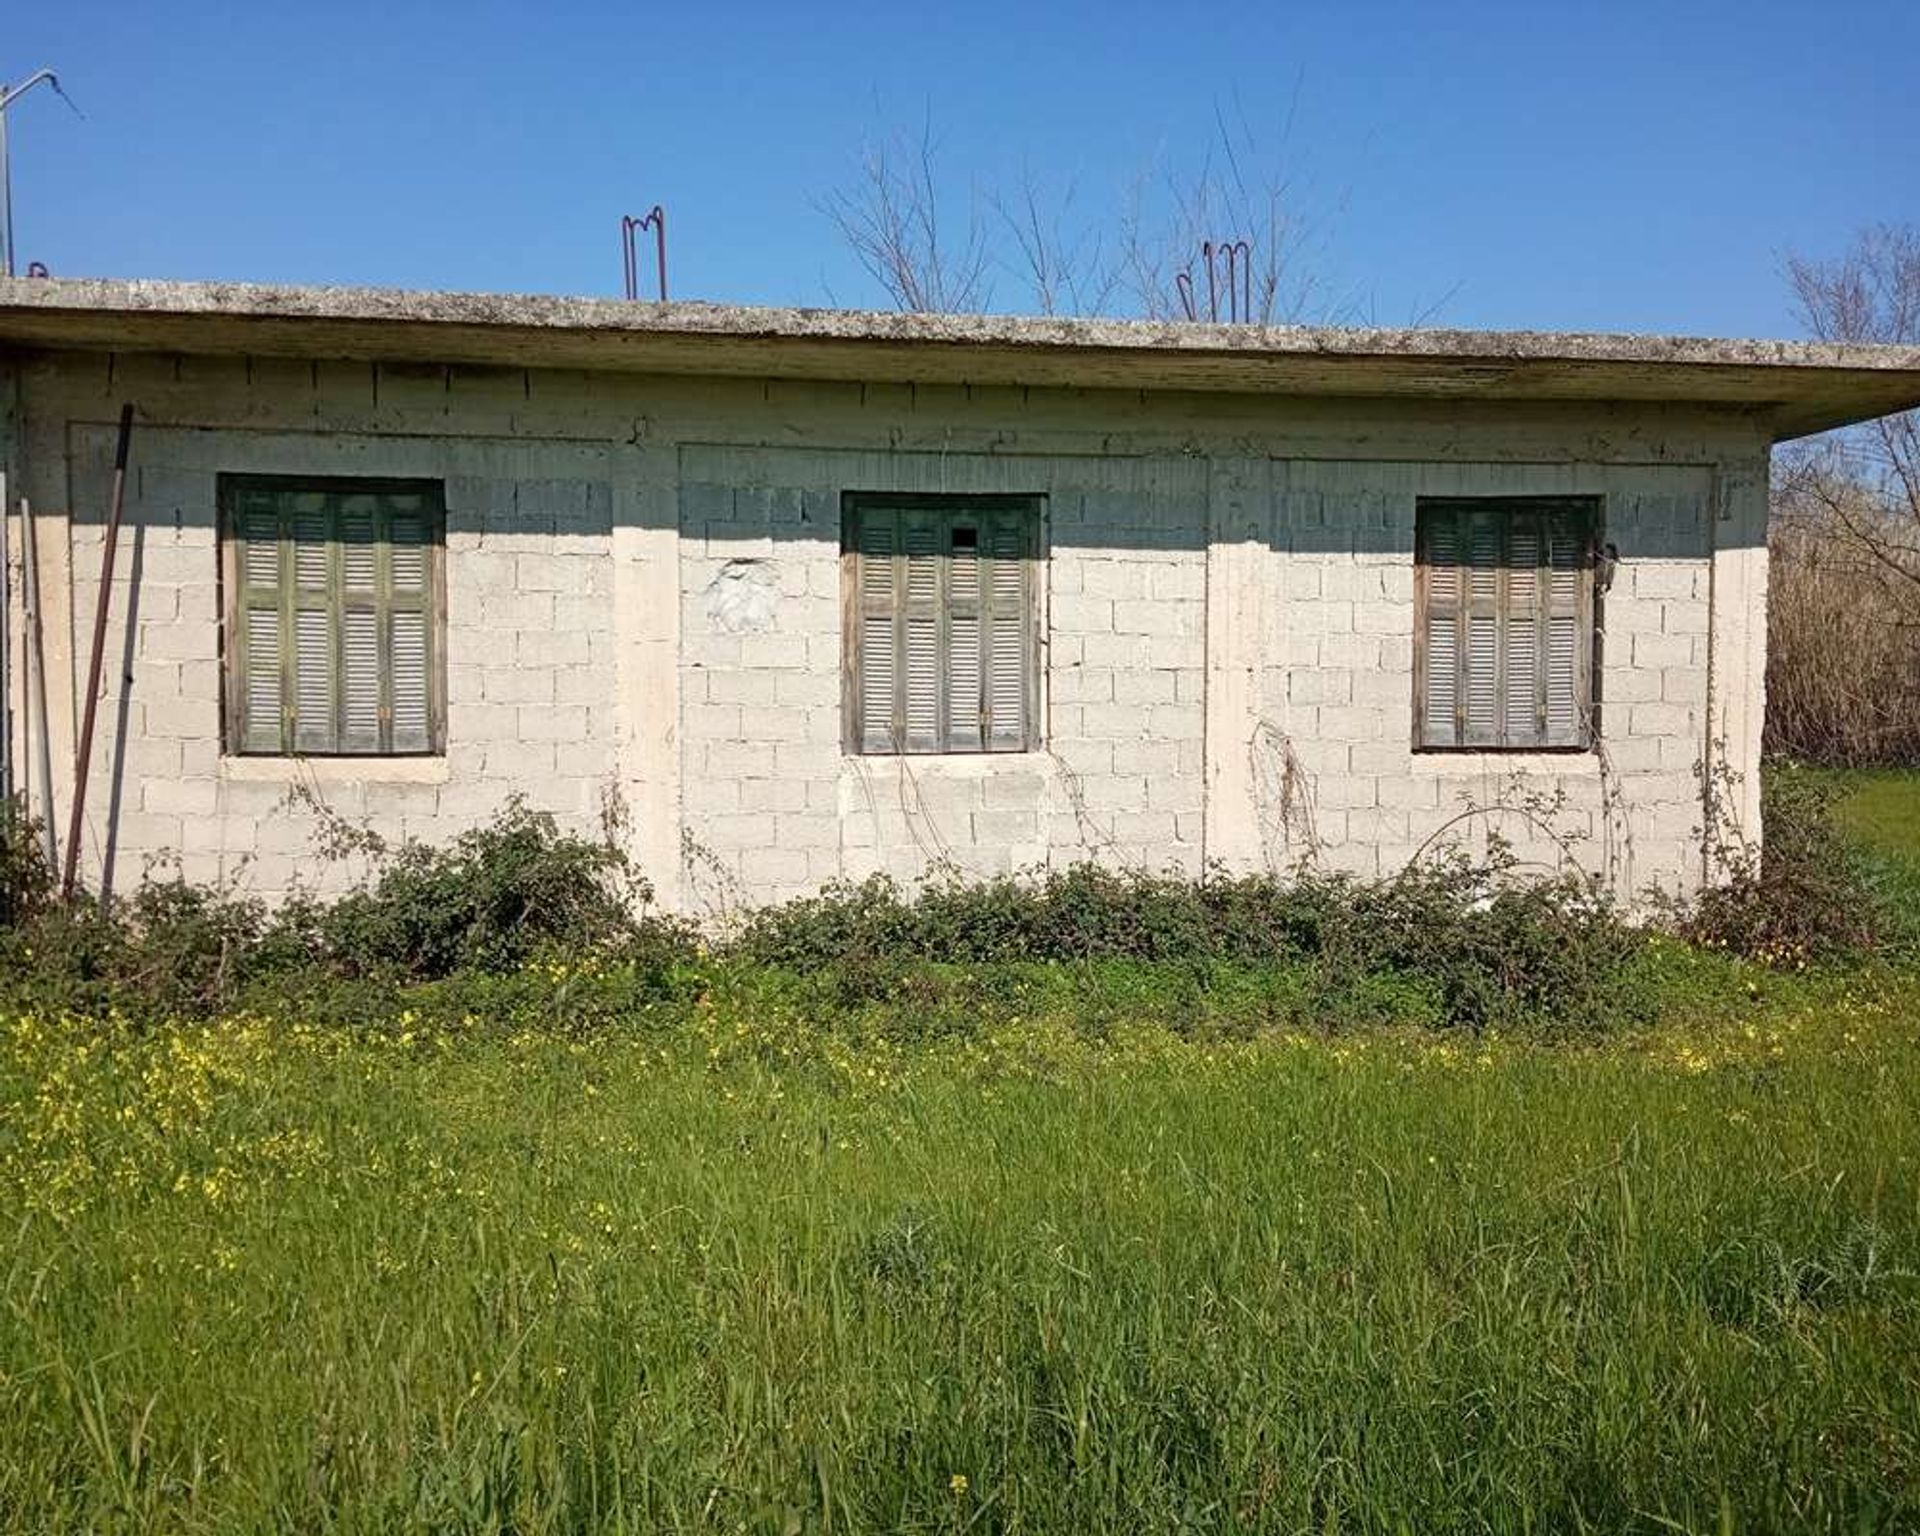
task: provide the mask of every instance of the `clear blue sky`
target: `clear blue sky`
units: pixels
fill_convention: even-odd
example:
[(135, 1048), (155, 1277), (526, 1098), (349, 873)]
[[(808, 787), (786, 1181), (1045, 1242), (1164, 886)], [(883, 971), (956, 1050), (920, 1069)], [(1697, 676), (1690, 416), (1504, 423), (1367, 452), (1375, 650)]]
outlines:
[[(674, 296), (765, 303), (881, 303), (812, 201), (851, 175), (865, 139), (930, 115), (955, 192), (1010, 181), (1024, 162), (1078, 184), (1082, 205), (1115, 205), (1143, 168), (1191, 153), (1235, 102), (1258, 137), (1282, 150), (1314, 219), (1318, 262), (1351, 317), (1397, 325), (1444, 299), (1433, 319), (1468, 326), (1793, 334), (1778, 266), (1785, 252), (1834, 253), (1866, 221), (1920, 222), (1920, 0), (1821, 5), (1630, 3), (1082, 5), (977, 0), (967, 6), (628, 4), (86, 3), (11, 4), (0, 32), (0, 66), (10, 81), (52, 64), (86, 115), (79, 120), (43, 87), (11, 111), (18, 256), (60, 273), (617, 294), (619, 215), (668, 206)], [(1022, 307), (1008, 278), (995, 307)]]

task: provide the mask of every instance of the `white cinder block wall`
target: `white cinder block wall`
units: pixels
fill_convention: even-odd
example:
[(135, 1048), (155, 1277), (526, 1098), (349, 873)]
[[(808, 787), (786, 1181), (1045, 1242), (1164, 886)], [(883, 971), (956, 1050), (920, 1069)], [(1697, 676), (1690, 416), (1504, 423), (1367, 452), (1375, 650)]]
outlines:
[[(297, 884), (334, 889), (358, 868), (315, 856), (328, 820), (440, 841), (493, 815), (513, 793), (587, 831), (613, 823), (669, 903), (694, 911), (785, 897), (878, 870), (911, 880), (939, 862), (980, 874), (1086, 859), (1176, 869), (1289, 867), (1302, 858), (1368, 874), (1392, 872), (1438, 839), (1504, 835), (1542, 869), (1576, 859), (1630, 894), (1701, 878), (1702, 762), (1720, 752), (1736, 783), (1730, 812), (1756, 832), (1767, 432), (1740, 413), (1636, 407), (1321, 400), (758, 382), (222, 358), (56, 354), (15, 365), (7, 470), (35, 505), (46, 571), (53, 754), (63, 829), (119, 401), (139, 407), (84, 845), (86, 868), (124, 888), (156, 859), (277, 897)], [(222, 755), (215, 482), (221, 472), (433, 477), (446, 483), (448, 748), (444, 759), (277, 761)], [(853, 758), (840, 746), (841, 495), (888, 490), (1019, 493), (1044, 499), (1042, 751), (973, 757)], [(1413, 516), (1417, 496), (1595, 493), (1621, 563), (1602, 605), (1601, 748), (1580, 756), (1412, 752)], [(15, 763), (26, 770), (24, 668), (15, 668)]]

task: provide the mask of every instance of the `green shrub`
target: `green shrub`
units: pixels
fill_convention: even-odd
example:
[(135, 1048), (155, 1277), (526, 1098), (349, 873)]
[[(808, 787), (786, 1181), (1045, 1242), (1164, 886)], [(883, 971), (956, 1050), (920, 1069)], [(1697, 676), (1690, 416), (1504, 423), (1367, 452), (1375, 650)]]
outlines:
[(33, 920), (50, 908), (56, 891), (54, 873), (45, 860), (39, 823), (14, 802), (0, 800), (0, 926), (15, 927)]
[(516, 798), (491, 824), (463, 833), (444, 849), (410, 841), (391, 853), (372, 881), (323, 908), (308, 907), (296, 915), (301, 931), (316, 943), (326, 967), (345, 975), (383, 974), (410, 981), (435, 980), (461, 972), (497, 974), (517, 970), (543, 951), (574, 955), (614, 951), (638, 936), (636, 911), (651, 899), (651, 890), (617, 847), (561, 833), (550, 815), (530, 810)]
[(1782, 967), (1868, 951), (1876, 944), (1882, 913), (1854, 852), (1847, 845), (1831, 817), (1835, 788), (1828, 780), (1778, 767), (1764, 775), (1762, 787), (1763, 847), (1757, 858), (1746, 846), (1710, 839), (1709, 853), (1720, 867), (1721, 878), (1677, 913), (1679, 931), (1692, 943)]
[(617, 848), (560, 832), (552, 819), (515, 803), (491, 824), (465, 834), (444, 850), (410, 843), (390, 852), (370, 844), (376, 871), (366, 883), (331, 903), (299, 895), (271, 914), (257, 898), (151, 875), (124, 900), (56, 903), (29, 829), (12, 825), (0, 845), (0, 878), (7, 882), (12, 920), (0, 929), (0, 961), (8, 994), (50, 1007), (159, 1019), (299, 999), (321, 1012), (365, 1022), (403, 1012), (395, 986), (514, 975), (539, 967), (520, 994), (504, 1000), (480, 988), (473, 999), (446, 1005), (457, 1013), (527, 1014), (527, 991), (541, 990), (549, 1023), (569, 1015), (574, 1003), (561, 979), (619, 971), (635, 978), (630, 986), (600, 985), (578, 1001), (604, 1019), (617, 996), (634, 997), (696, 952), (691, 925), (646, 911), (651, 892)]
[(1383, 1007), (1450, 1026), (1603, 1029), (1644, 1018), (1651, 1002), (1629, 979), (1642, 939), (1591, 882), (1577, 877), (1544, 882), (1522, 880), (1506, 847), (1496, 842), (1484, 861), (1445, 855), (1377, 883), (1304, 871), (1288, 882), (1268, 876), (1186, 878), (1081, 865), (1024, 879), (1004, 878), (970, 884), (948, 877), (911, 896), (880, 876), (749, 915), (733, 951), (759, 964), (826, 972), (843, 1005), (906, 1001), (917, 979), (914, 964), (1126, 961), (1188, 969), (1198, 976), (1219, 965), (1280, 967), (1311, 995), (1289, 1007), (1290, 1022), (1376, 1018)]

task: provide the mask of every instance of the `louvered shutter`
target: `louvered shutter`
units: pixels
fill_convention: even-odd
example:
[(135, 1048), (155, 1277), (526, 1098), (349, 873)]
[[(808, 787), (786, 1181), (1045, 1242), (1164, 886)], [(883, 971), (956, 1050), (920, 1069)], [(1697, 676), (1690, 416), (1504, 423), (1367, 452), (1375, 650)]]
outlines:
[(384, 546), (389, 565), (386, 599), (387, 620), (388, 750), (397, 753), (421, 753), (432, 749), (432, 636), (431, 529), (421, 495), (389, 495)]
[(293, 567), (292, 742), (296, 752), (328, 753), (338, 749), (338, 708), (334, 689), (338, 672), (335, 604), (338, 584), (331, 498), (323, 492), (309, 491), (282, 496), (289, 518)]
[(1535, 745), (1541, 740), (1542, 570), (1544, 552), (1542, 519), (1534, 513), (1518, 510), (1509, 516), (1503, 576), (1506, 594), (1500, 687), (1503, 703), (1503, 746)]
[(382, 751), (383, 663), (381, 649), (380, 519), (377, 498), (369, 493), (350, 493), (336, 499), (336, 519), (340, 548), (337, 606), (339, 645), (339, 720), (336, 750), (346, 754), (374, 754)]
[(429, 491), (241, 484), (228, 496), (236, 551), (237, 602), (231, 696), (235, 699), (233, 739), (240, 752), (374, 754), (432, 751), (437, 744), (436, 567), (434, 556), (442, 515), (438, 495)]
[(1029, 700), (1034, 679), (1033, 630), (1029, 567), (1029, 517), (1019, 512), (998, 511), (987, 520), (983, 540), (985, 547), (983, 590), (987, 627), (985, 642), (986, 745), (998, 750), (1023, 750), (1029, 746)]
[(1460, 642), (1464, 592), (1459, 519), (1449, 514), (1424, 518), (1420, 526), (1426, 602), (1423, 657), (1424, 674), (1420, 713), (1420, 740), (1427, 746), (1446, 747), (1459, 743), (1460, 676), (1462, 649)]
[(897, 583), (898, 518), (893, 512), (872, 508), (857, 522), (855, 541), (856, 619), (858, 623), (857, 742), (860, 749), (871, 753), (897, 750), (895, 731), (896, 686), (898, 681), (896, 623), (898, 615)]
[(1424, 598), (1416, 730), (1420, 744), (1430, 747), (1582, 747), (1588, 740), (1592, 606), (1589, 554), (1593, 512), (1589, 504), (1522, 502), (1423, 503), (1418, 513), (1418, 546)]
[(1502, 564), (1503, 531), (1499, 515), (1484, 510), (1467, 513), (1465, 582), (1467, 593), (1464, 706), (1460, 738), (1462, 745), (1488, 747), (1502, 745), (1503, 712), (1500, 679), (1501, 605), (1505, 585)]
[(277, 501), (270, 494), (261, 493), (242, 496), (235, 510), (237, 605), (234, 732), (242, 751), (275, 752), (285, 751), (284, 726), (286, 656), (284, 651), (283, 592), (281, 576), (283, 549)]
[(932, 512), (914, 510), (902, 513), (903, 575), (902, 619), (903, 639), (901, 661), (905, 749), (912, 752), (935, 752), (941, 748), (940, 521)]
[(846, 692), (849, 745), (856, 751), (929, 753), (1020, 749), (1029, 745), (1033, 658), (1029, 527), (1032, 511), (968, 502), (956, 506), (857, 504), (850, 506), (851, 604), (849, 637), (855, 654)]
[(946, 729), (945, 750), (977, 752), (986, 745), (984, 726), (986, 702), (983, 686), (983, 647), (984, 641), (981, 542), (981, 528), (972, 521), (955, 521), (947, 526), (947, 557), (944, 571), (947, 663), (944, 671)]
[(1544, 732), (1548, 746), (1579, 746), (1590, 738), (1591, 658), (1591, 608), (1590, 533), (1572, 513), (1559, 513), (1548, 519), (1548, 550), (1544, 577), (1545, 593)]

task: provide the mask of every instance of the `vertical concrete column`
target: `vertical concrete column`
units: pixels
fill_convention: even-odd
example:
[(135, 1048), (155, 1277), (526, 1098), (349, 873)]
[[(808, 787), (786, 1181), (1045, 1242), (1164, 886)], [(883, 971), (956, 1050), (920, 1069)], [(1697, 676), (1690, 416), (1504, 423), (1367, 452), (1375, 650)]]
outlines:
[(1711, 512), (1710, 690), (1705, 760), (1715, 771), (1727, 769), (1727, 834), (1758, 849), (1761, 836), (1760, 769), (1765, 711), (1765, 676), (1769, 462), (1764, 447), (1749, 458), (1725, 461), (1716, 470)]
[(1253, 776), (1252, 745), (1264, 707), (1262, 696), (1263, 649), (1268, 627), (1271, 504), (1270, 463), (1264, 459), (1221, 459), (1214, 463), (1209, 485), (1206, 565), (1205, 742), (1204, 859), (1236, 872), (1256, 870), (1261, 866), (1261, 841)]
[(625, 723), (620, 742), (621, 778), (630, 816), (630, 852), (665, 906), (682, 908), (679, 841), (681, 810), (680, 755), (680, 570), (677, 456), (671, 445), (647, 444), (614, 457), (612, 546), (618, 676)]

